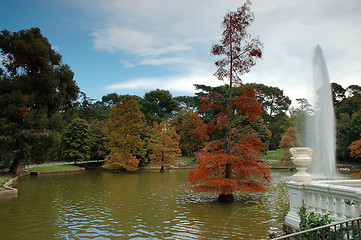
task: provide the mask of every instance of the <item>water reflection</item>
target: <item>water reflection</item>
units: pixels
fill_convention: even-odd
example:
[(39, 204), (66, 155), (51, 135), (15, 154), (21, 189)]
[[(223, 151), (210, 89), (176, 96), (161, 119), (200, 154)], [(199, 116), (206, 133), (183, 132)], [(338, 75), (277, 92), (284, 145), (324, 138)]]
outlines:
[[(0, 201), (0, 228), (7, 239), (156, 239), (266, 239), (274, 217), (267, 203), (244, 202), (243, 196), (236, 196), (236, 202), (232, 204), (222, 204), (215, 201), (217, 196), (210, 194), (200, 194), (192, 192), (186, 188), (186, 178), (187, 172), (182, 170), (162, 173), (156, 172), (140, 172), (132, 174), (113, 173), (90, 170), (84, 173), (47, 176), (29, 177), (20, 180), (16, 186), (19, 190), (19, 197)], [(275, 179), (284, 179), (284, 175), (292, 175), (288, 172), (281, 173), (277, 172), (273, 174)]]

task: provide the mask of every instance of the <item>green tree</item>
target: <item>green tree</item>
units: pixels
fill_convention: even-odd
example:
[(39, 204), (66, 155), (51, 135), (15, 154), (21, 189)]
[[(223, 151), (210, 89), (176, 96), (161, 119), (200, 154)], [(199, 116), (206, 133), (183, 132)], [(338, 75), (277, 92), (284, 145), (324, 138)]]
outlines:
[(170, 164), (176, 160), (180, 153), (179, 144), (179, 136), (176, 132), (174, 127), (169, 123), (164, 121), (159, 124), (155, 121), (152, 130), (152, 136), (149, 140), (149, 147), (152, 152), (149, 156), (150, 160), (156, 162), (160, 162), (161, 164), (160, 172), (164, 172), (164, 168), (166, 164)]
[(71, 160), (75, 161), (79, 160), (83, 161), (85, 160), (89, 160), (91, 155), (92, 140), (92, 136), (91, 131), (87, 122), (83, 119), (76, 118), (66, 127), (63, 133), (61, 138), (62, 148), (62, 157), (66, 160)]
[(140, 108), (144, 115), (148, 124), (148, 125), (152, 125), (154, 121), (159, 123), (166, 120), (170, 119), (176, 110), (178, 106), (178, 102), (174, 99), (169, 91), (157, 89), (149, 92), (145, 94), (143, 100), (140, 101)]
[(361, 112), (356, 112), (350, 117), (346, 114), (341, 114), (338, 121), (337, 126), (337, 133), (336, 140), (337, 140), (336, 144), (337, 148), (336, 155), (338, 160), (343, 161), (347, 160), (352, 159), (350, 156), (350, 151), (349, 147), (352, 143), (352, 142), (356, 141), (360, 139), (361, 129)]
[(185, 108), (191, 109), (194, 111), (198, 111), (200, 107), (199, 104), (198, 98), (195, 96), (178, 96), (174, 98), (178, 103), (178, 109), (181, 110)]
[(176, 131), (180, 138), (180, 148), (182, 152), (182, 155), (187, 155), (185, 156), (194, 155), (198, 151), (203, 148), (205, 144), (208, 139), (208, 133), (207, 135), (206, 125), (203, 120), (199, 115), (199, 114), (189, 109), (182, 109), (178, 115), (174, 117), (171, 121), (172, 125), (175, 126)]
[(1, 158), (5, 156), (13, 160), (10, 169), (10, 173), (17, 174), (21, 162), (43, 161), (49, 158), (54, 158), (58, 149), (60, 138), (58, 132), (62, 126), (62, 118), (73, 106), (78, 97), (79, 89), (73, 79), (74, 75), (69, 66), (62, 64), (61, 55), (55, 52), (48, 41), (41, 33), (39, 28), (32, 28), (28, 30), (21, 30), (17, 32), (1, 31), (0, 38), (0, 51), (1, 55), (0, 74), (0, 119), (1, 125), (0, 130)]
[(360, 108), (361, 110), (361, 94), (356, 94), (356, 95), (343, 99), (343, 100), (335, 111), (336, 113), (336, 119), (339, 119), (340, 114), (347, 114), (350, 118), (355, 112), (359, 111)]
[(334, 108), (337, 109), (341, 103), (342, 101), (346, 96), (346, 91), (342, 86), (338, 84), (333, 82), (331, 85), (332, 89), (333, 100)]
[(102, 97), (102, 101), (101, 102), (105, 105), (109, 106), (113, 106), (117, 104), (117, 103), (122, 101), (121, 96), (116, 93), (111, 93), (106, 95), (105, 95)]
[(262, 117), (264, 121), (268, 126), (272, 134), (270, 144), (270, 149), (277, 149), (283, 133), (286, 131), (286, 125), (287, 119), (286, 112), (288, 111), (291, 101), (288, 97), (284, 95), (283, 90), (276, 87), (268, 86), (261, 84), (252, 83), (250, 84), (245, 84), (246, 87), (250, 87), (256, 90), (257, 99), (261, 105), (263, 112)]
[(104, 159), (108, 152), (106, 148), (105, 149), (106, 141), (106, 137), (103, 132), (104, 127), (105, 129), (105, 123), (102, 121), (98, 121), (100, 120), (96, 119), (89, 124), (89, 128), (91, 135), (91, 140), (92, 138), (91, 145), (91, 154), (90, 158), (94, 160), (97, 160)]
[(96, 100), (94, 99), (90, 99), (83, 93), (82, 92), (83, 96), (82, 99), (73, 110), (73, 117), (76, 118), (81, 118), (85, 120), (89, 123), (95, 120), (104, 121), (106, 122), (110, 113), (110, 106), (106, 105), (99, 101), (93, 102)]
[(139, 158), (137, 158), (143, 148), (144, 143), (141, 138), (141, 135), (145, 128), (144, 116), (137, 106), (137, 102), (132, 96), (126, 95), (122, 101), (111, 108), (111, 112), (105, 127), (104, 132), (108, 141), (106, 145), (108, 150), (110, 151), (108, 162), (104, 166), (105, 168), (129, 171), (134, 171), (138, 169)]

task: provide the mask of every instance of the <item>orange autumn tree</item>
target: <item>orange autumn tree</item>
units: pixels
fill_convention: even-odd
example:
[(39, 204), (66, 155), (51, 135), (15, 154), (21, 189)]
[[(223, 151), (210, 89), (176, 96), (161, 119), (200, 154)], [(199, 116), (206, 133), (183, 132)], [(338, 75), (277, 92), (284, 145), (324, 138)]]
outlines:
[(177, 157), (178, 157), (180, 153), (179, 144), (179, 136), (176, 132), (174, 127), (169, 123), (164, 121), (159, 124), (156, 122), (153, 123), (152, 135), (149, 140), (149, 144), (148, 146), (152, 152), (149, 156), (149, 160), (156, 162), (160, 162), (161, 164), (160, 172), (164, 172), (165, 164), (169, 164), (175, 161)]
[(229, 83), (229, 90), (227, 94), (212, 92), (205, 94), (200, 98), (202, 111), (214, 112), (213, 120), (207, 124), (207, 130), (217, 138), (208, 143), (196, 156), (195, 169), (189, 171), (188, 180), (193, 191), (218, 193), (218, 201), (234, 201), (233, 195), (236, 191), (253, 192), (266, 190), (266, 186), (269, 181), (269, 167), (257, 161), (262, 143), (258, 138), (256, 134), (239, 125), (235, 124), (237, 118), (247, 117), (250, 122), (254, 122), (258, 120), (262, 112), (260, 105), (257, 101), (254, 90), (242, 87), (241, 75), (249, 72), (250, 68), (256, 64), (256, 60), (262, 57), (262, 43), (256, 38), (251, 39), (246, 30), (255, 18), (250, 9), (251, 2), (248, 1), (236, 11), (231, 11), (226, 14), (222, 23), (223, 32), (220, 44), (214, 45), (211, 54), (223, 57), (214, 64), (218, 67), (215, 76), (220, 80)]
[[(348, 148), (349, 151), (350, 149), (350, 156), (353, 157), (357, 158), (361, 158), (361, 139), (353, 142), (352, 142)], [(356, 178), (361, 178), (361, 172), (357, 173), (351, 174)]]
[(137, 170), (139, 161), (137, 158), (142, 149), (144, 144), (141, 138), (141, 134), (144, 130), (145, 124), (144, 116), (137, 106), (137, 102), (132, 96), (126, 95), (122, 101), (111, 108), (111, 112), (105, 127), (104, 132), (108, 141), (106, 145), (107, 149), (110, 150), (109, 159), (104, 166), (105, 168), (129, 171), (133, 171)]
[(361, 158), (361, 139), (353, 142), (352, 142), (348, 148), (350, 151), (350, 156), (353, 157), (357, 158)]

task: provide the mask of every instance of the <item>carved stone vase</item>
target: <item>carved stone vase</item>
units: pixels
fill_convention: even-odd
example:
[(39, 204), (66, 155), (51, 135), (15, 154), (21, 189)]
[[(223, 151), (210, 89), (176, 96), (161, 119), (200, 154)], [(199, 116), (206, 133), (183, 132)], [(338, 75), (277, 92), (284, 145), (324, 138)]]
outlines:
[(310, 164), (312, 161), (312, 152), (313, 152), (312, 148), (306, 147), (293, 147), (295, 148), (290, 148), (289, 153), (290, 151), (292, 163), (296, 165), (297, 167), (298, 172), (294, 175), (292, 176), (292, 180), (298, 182), (310, 182), (311, 180), (311, 176), (306, 172), (307, 168), (306, 166)]

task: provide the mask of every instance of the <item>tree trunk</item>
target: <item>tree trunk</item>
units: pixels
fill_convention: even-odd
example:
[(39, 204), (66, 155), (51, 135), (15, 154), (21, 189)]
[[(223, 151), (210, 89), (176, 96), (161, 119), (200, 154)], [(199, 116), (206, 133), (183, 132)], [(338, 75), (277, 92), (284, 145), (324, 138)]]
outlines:
[(216, 199), (220, 202), (234, 202), (234, 198), (233, 194), (219, 194), (218, 199)]
[(230, 179), (231, 177), (231, 167), (230, 163), (228, 163), (226, 164), (225, 177), (226, 179)]
[(160, 172), (164, 172), (164, 162), (162, 160), (161, 165)]
[(19, 168), (20, 162), (21, 160), (18, 158), (16, 158), (12, 163), (10, 167), (9, 172), (10, 173), (16, 176), (17, 176), (19, 172)]
[[(233, 194), (219, 194), (218, 199), (219, 202), (234, 202), (234, 198)], [(226, 179), (230, 179), (231, 177), (231, 166), (228, 162), (226, 165), (225, 176)]]

